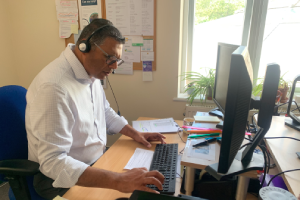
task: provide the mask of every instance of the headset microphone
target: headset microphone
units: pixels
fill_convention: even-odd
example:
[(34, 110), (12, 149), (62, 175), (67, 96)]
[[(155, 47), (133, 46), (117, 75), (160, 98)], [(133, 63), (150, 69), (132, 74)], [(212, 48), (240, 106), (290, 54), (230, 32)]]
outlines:
[(115, 74), (115, 70), (113, 68), (112, 74)]

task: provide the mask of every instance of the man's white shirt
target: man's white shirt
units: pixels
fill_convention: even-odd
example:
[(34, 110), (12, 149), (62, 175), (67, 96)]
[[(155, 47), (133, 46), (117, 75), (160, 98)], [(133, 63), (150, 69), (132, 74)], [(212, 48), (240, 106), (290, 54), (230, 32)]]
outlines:
[(90, 78), (82, 65), (73, 52), (75, 45), (69, 44), (59, 57), (48, 65), (35, 77), (28, 90), (26, 97), (27, 101), (26, 114), (26, 126), (28, 142), (28, 159), (40, 163), (40, 172), (54, 180), (53, 187), (69, 188), (75, 185), (79, 178), (86, 168), (100, 158), (106, 145), (106, 132), (113, 134), (119, 132), (128, 122), (122, 117), (118, 116), (110, 106), (106, 99), (104, 91), (98, 79)]

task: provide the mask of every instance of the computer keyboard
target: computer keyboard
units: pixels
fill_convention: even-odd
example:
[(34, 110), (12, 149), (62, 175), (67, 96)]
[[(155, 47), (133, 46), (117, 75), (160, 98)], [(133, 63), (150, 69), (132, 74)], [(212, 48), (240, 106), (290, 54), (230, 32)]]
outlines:
[(163, 174), (165, 178), (163, 186), (163, 190), (158, 190), (158, 188), (154, 185), (148, 185), (149, 188), (159, 191), (162, 194), (168, 194), (173, 195), (175, 192), (176, 176), (177, 170), (178, 148), (178, 144), (157, 144), (154, 153), (150, 168), (150, 172), (152, 170), (156, 170)]

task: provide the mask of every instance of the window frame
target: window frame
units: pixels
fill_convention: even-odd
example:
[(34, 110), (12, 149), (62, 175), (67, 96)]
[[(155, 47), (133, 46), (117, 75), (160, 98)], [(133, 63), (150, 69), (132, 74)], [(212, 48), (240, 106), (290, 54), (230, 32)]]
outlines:
[[(253, 69), (253, 77), (255, 81), (258, 77), (259, 67), (262, 49), (265, 28), (259, 28), (261, 27), (265, 27), (265, 24), (267, 15), (269, 0), (245, 0), (244, 21), (242, 35), (241, 45), (248, 46), (250, 56)], [(179, 73), (180, 73), (178, 90), (177, 99), (183, 98), (187, 98), (189, 96), (185, 93), (184, 93), (186, 82), (182, 80), (182, 75), (186, 72), (191, 70), (193, 51), (193, 44), (194, 26), (195, 16), (194, 12), (196, 0), (183, 1), (183, 9), (182, 22), (183, 26), (182, 35), (182, 40), (181, 63)], [(300, 88), (296, 88), (295, 93), (300, 93)], [(253, 82), (253, 88), (256, 84), (256, 82)]]

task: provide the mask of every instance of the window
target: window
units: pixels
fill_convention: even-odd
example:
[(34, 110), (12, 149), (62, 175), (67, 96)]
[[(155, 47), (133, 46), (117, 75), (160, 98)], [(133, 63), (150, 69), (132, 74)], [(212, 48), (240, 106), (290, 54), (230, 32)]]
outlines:
[[(286, 73), (285, 78), (292, 81), (295, 75), (300, 73), (299, 49), (300, 47), (300, 0), (238, 0), (190, 0), (184, 1), (183, 18), (183, 30), (181, 69), (180, 74), (190, 71), (203, 72), (200, 68), (215, 68), (216, 64), (217, 50), (217, 43), (220, 42), (248, 46), (254, 73), (254, 78), (263, 77), (267, 63), (278, 63), (281, 67), (281, 75)], [(179, 97), (184, 97), (184, 87), (188, 83), (181, 80), (179, 90)], [(299, 88), (295, 90), (298, 92)]]
[(268, 63), (276, 62), (280, 65), (281, 71), (281, 75), (285, 74), (283, 78), (293, 82), (295, 75), (300, 74), (300, 61), (299, 57), (300, 53), (300, 1), (280, 0), (270, 0), (268, 7), (266, 20), (261, 54), (260, 62), (259, 66), (258, 77), (263, 77), (265, 72), (265, 68)]

